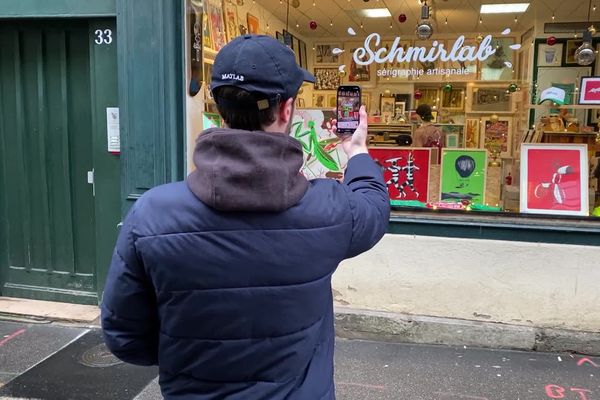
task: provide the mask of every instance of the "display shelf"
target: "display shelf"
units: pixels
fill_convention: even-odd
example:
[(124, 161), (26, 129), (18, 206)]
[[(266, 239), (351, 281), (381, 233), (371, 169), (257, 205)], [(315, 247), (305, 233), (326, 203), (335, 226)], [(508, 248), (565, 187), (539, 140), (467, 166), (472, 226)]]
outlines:
[(565, 109), (600, 109), (600, 105), (583, 105), (579, 104), (575, 105), (552, 105), (546, 104), (534, 105), (528, 104), (530, 105), (525, 106), (525, 108), (530, 109), (542, 109), (546, 108)]

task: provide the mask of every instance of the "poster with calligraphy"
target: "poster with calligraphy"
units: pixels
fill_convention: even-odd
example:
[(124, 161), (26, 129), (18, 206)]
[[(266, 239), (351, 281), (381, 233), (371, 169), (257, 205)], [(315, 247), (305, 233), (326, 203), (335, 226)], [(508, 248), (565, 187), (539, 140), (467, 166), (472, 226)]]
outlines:
[(392, 205), (396, 200), (416, 200), (427, 203), (429, 195), (429, 185), (431, 152), (431, 148), (412, 148), (390, 147), (373, 147), (369, 149), (369, 154), (382, 169)]

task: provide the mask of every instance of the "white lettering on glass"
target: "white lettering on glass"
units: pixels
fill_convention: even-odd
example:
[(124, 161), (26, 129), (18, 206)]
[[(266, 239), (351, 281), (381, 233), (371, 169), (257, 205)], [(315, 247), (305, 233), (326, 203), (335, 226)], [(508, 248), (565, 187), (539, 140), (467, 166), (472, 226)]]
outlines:
[(496, 49), (492, 47), (492, 35), (486, 35), (478, 46), (464, 46), (465, 39), (464, 34), (458, 37), (451, 49), (447, 50), (442, 42), (433, 41), (430, 48), (425, 47), (413, 46), (404, 49), (400, 44), (400, 37), (396, 37), (390, 48), (380, 47), (381, 43), (381, 36), (376, 33), (372, 33), (364, 40), (364, 47), (356, 49), (353, 55), (353, 59), (357, 65), (369, 65), (373, 63), (418, 62), (433, 62), (439, 59), (443, 61), (465, 62), (466, 61), (484, 61), (496, 52)]

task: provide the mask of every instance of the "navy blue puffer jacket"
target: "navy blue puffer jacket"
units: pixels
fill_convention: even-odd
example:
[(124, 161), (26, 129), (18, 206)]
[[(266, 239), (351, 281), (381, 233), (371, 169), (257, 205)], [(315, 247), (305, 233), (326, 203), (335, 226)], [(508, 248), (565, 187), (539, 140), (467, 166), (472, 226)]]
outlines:
[(299, 142), (286, 136), (267, 133), (218, 130), (205, 132), (197, 142), (195, 159), (198, 169), (187, 181), (160, 186), (149, 191), (139, 199), (124, 222), (115, 250), (102, 302), (102, 322), (107, 346), (118, 358), (136, 365), (159, 365), (161, 390), (166, 399), (297, 400), (334, 399), (333, 370), (334, 333), (331, 277), (340, 262), (368, 250), (383, 236), (389, 219), (389, 199), (380, 169), (367, 154), (358, 155), (349, 160), (344, 183), (322, 179), (308, 182), (297, 173), (303, 159)]

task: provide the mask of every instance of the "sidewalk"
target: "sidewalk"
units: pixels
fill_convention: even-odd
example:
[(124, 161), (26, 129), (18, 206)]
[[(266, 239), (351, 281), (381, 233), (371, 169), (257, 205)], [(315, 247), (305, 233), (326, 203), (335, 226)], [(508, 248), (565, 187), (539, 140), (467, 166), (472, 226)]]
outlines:
[[(553, 399), (576, 400), (600, 400), (600, 358), (561, 354), (475, 349), (464, 346), (438, 346), (398, 344), (338, 339), (336, 345), (335, 363), (336, 367), (335, 378), (338, 400), (534, 400)], [(115, 359), (101, 343), (101, 335), (97, 329), (82, 328), (52, 324), (29, 324), (0, 321), (0, 399), (87, 400), (162, 400), (156, 380), (157, 370), (125, 364)]]
[[(437, 344), (514, 350), (571, 352), (590, 355), (600, 355), (600, 332), (590, 332), (507, 324), (425, 316), (420, 316), (354, 309), (336, 305), (336, 335), (341, 338), (371, 340), (398, 343)], [(90, 327), (99, 325), (99, 309), (95, 306), (80, 305), (0, 297), (0, 319), (21, 321), (20, 320), (71, 322)]]

